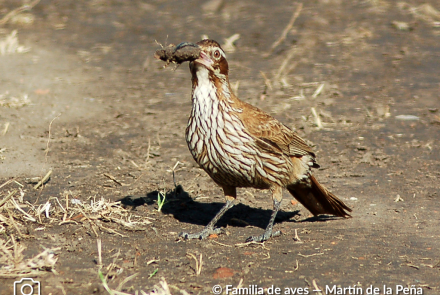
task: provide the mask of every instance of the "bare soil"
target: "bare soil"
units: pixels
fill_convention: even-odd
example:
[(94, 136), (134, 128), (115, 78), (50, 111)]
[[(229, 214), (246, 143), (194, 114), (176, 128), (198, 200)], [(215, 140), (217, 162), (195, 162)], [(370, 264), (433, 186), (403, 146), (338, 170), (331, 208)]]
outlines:
[[(333, 0), (305, 1), (298, 17), (285, 39), (269, 54), (271, 46), (281, 35), (299, 4), (291, 1), (121, 1), (42, 0), (28, 13), (35, 18), (31, 24), (10, 21), (0, 27), (1, 39), (17, 29), (19, 43), (30, 50), (25, 53), (13, 53), (0, 56), (0, 95), (5, 99), (27, 95), (30, 102), (22, 106), (0, 105), (0, 185), (13, 178), (23, 186), (23, 211), (29, 212), (28, 202), (36, 206), (50, 202), (52, 210), (35, 222), (20, 218), (20, 212), (9, 202), (0, 211), (8, 219), (0, 221), (4, 228), (0, 240), (9, 241), (12, 235), (25, 248), (24, 258), (32, 257), (47, 248), (59, 247), (54, 272), (40, 270), (33, 278), (41, 282), (41, 294), (107, 294), (99, 275), (97, 239), (102, 241), (102, 271), (110, 288), (115, 289), (126, 277), (138, 273), (120, 289), (124, 293), (149, 292), (163, 278), (170, 284), (191, 294), (212, 294), (211, 289), (215, 284), (238, 286), (309, 288), (310, 294), (316, 285), (321, 288), (359, 286), (366, 292), (367, 287), (390, 287), (395, 295), (397, 286), (421, 288), (423, 294), (439, 294), (440, 178), (440, 26), (440, 7), (437, 1), (349, 1)], [(195, 163), (187, 149), (184, 132), (190, 109), (191, 80), (187, 65), (162, 69), (163, 63), (154, 59), (153, 54), (163, 44), (199, 41), (204, 34), (224, 44), (225, 39), (237, 33), (241, 36), (235, 43), (235, 51), (227, 53), (231, 80), (240, 98), (265, 110), (313, 143), (321, 168), (315, 172), (317, 178), (354, 210), (351, 219), (314, 218), (286, 192), (275, 226), (284, 235), (261, 244), (240, 245), (248, 236), (261, 234), (268, 221), (272, 207), (269, 192), (249, 189), (239, 189), (239, 202), (219, 223), (228, 233), (205, 240), (177, 241), (179, 231), (199, 232), (224, 203), (222, 191)], [(66, 218), (75, 222), (60, 224), (62, 212), (54, 197), (64, 201), (66, 197), (85, 204), (101, 198), (111, 202), (121, 201), (127, 212), (152, 222), (141, 228), (131, 228), (86, 212)], [(22, 276), (0, 278), (0, 294), (13, 294), (13, 282)], [(19, 5), (22, 1), (1, 0), (0, 15), (4, 16)], [(33, 178), (44, 176), (51, 168), (52, 173), (49, 181), (36, 190)], [(13, 182), (0, 188), (0, 201), (20, 185)], [(168, 196), (159, 213), (157, 197), (160, 191)], [(196, 261), (189, 253), (202, 260), (201, 272), (197, 275)], [(8, 217), (14, 215), (15, 227)], [(182, 294), (172, 288), (171, 294)]]

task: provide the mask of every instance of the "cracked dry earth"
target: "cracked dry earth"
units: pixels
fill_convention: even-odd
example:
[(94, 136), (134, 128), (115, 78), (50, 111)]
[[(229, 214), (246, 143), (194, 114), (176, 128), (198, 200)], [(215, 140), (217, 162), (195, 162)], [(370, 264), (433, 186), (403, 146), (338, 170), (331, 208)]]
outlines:
[[(298, 17), (284, 40), (268, 55), (271, 45), (280, 37), (300, 2), (279, 1), (274, 5), (268, 1), (59, 1), (41, 0), (28, 14), (34, 18), (32, 24), (9, 22), (0, 29), (2, 41), (16, 29), (19, 44), (29, 50), (0, 56), (0, 158), (0, 184), (13, 178), (22, 185), (22, 210), (29, 214), (33, 212), (28, 204), (38, 207), (49, 202), (48, 217), (43, 211), (35, 221), (28, 220), (10, 201), (0, 209), (1, 239), (24, 246), (23, 259), (33, 257), (47, 248), (55, 248), (56, 264), (49, 270), (39, 269), (32, 278), (41, 281), (41, 294), (108, 294), (98, 274), (100, 264), (97, 239), (101, 240), (102, 272), (110, 289), (115, 289), (129, 276), (138, 273), (119, 289), (124, 293), (149, 292), (163, 277), (168, 283), (172, 294), (181, 294), (178, 289), (194, 294), (211, 294), (211, 288), (218, 284), (226, 291), (226, 285), (309, 289), (332, 287), (343, 288), (356, 286), (365, 292), (369, 286), (381, 288), (379, 294), (385, 294), (384, 285), (397, 294), (397, 286), (407, 287), (425, 294), (439, 294), (439, 258), (440, 97), (440, 53), (439, 4), (435, 1), (352, 1), (330, 0), (304, 2)], [(202, 229), (223, 205), (222, 192), (194, 162), (186, 146), (184, 131), (190, 111), (190, 74), (186, 64), (165, 69), (152, 57), (159, 41), (164, 44), (199, 41), (204, 34), (220, 42), (238, 33), (240, 37), (227, 53), (231, 80), (240, 98), (267, 111), (313, 144), (321, 168), (314, 173), (318, 179), (353, 209), (352, 219), (314, 218), (286, 193), (274, 228), (284, 234), (263, 244), (240, 245), (248, 236), (262, 234), (272, 210), (269, 192), (246, 189), (238, 190), (240, 204), (231, 209), (219, 222), (227, 234), (201, 241), (176, 241), (179, 231), (195, 232)], [(89, 205), (102, 199), (108, 203), (122, 200), (126, 212), (115, 203), (110, 211), (93, 211)], [(14, 280), (23, 277), (18, 275), (0, 278), (0, 294), (12, 294)], [(17, 1), (2, 0), (0, 4), (2, 17), (17, 6)], [(21, 186), (12, 182), (0, 188), (0, 200)], [(52, 173), (45, 185), (34, 190), (35, 178), (44, 176), (51, 168)], [(157, 195), (166, 195), (165, 203), (158, 213)], [(127, 226), (129, 214), (138, 222), (141, 226)], [(5, 274), (7, 265), (2, 256), (0, 274)], [(68, 213), (66, 218), (55, 196)], [(201, 254), (203, 264), (196, 267)], [(18, 191), (13, 198), (20, 203)], [(125, 216), (122, 223), (118, 211)]]

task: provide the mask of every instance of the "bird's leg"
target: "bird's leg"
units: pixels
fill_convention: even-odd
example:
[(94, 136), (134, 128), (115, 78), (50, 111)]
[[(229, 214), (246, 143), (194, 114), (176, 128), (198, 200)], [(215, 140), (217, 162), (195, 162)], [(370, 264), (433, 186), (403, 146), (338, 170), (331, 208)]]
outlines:
[(276, 216), (280, 208), (281, 203), (282, 199), (282, 187), (279, 187), (279, 186), (272, 189), (273, 207), (273, 211), (271, 215), (270, 219), (265, 231), (262, 235), (258, 236), (252, 236), (247, 239), (246, 242), (262, 242), (267, 240), (272, 237), (276, 237), (281, 235), (280, 231), (273, 232), (273, 227), (275, 219)]
[(207, 237), (212, 234), (218, 234), (222, 232), (222, 228), (213, 228), (218, 221), (225, 213), (229, 209), (234, 206), (234, 201), (236, 197), (236, 187), (223, 187), (224, 192), (226, 200), (225, 205), (221, 209), (215, 216), (202, 231), (197, 233), (192, 234), (181, 232), (178, 236), (184, 239), (203, 239)]

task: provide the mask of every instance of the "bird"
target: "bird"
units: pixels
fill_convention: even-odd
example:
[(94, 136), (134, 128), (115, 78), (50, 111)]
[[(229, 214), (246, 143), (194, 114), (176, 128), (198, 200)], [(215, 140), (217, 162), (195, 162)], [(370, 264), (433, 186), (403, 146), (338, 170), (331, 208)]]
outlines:
[(221, 228), (214, 227), (227, 210), (234, 206), (237, 196), (237, 188), (247, 187), (270, 190), (273, 202), (273, 210), (266, 228), (263, 234), (249, 237), (245, 242), (263, 242), (273, 237), (279, 236), (282, 232), (273, 230), (275, 218), (280, 208), (284, 189), (288, 189), (289, 193), (314, 215), (325, 214), (348, 218), (352, 210), (346, 204), (318, 182), (312, 173), (312, 168), (319, 168), (312, 148), (295, 132), (264, 111), (239, 99), (231, 89), (228, 76), (229, 68), (225, 53), (218, 42), (210, 39), (205, 39), (195, 43), (184, 42), (178, 49), (187, 46), (195, 47), (200, 53), (197, 58), (190, 61), (189, 66), (192, 77), (192, 107), (185, 133), (187, 145), (194, 159), (205, 172), (223, 189), (225, 204), (201, 232), (193, 233), (181, 232), (178, 236), (182, 239), (204, 239), (211, 235), (223, 232)]

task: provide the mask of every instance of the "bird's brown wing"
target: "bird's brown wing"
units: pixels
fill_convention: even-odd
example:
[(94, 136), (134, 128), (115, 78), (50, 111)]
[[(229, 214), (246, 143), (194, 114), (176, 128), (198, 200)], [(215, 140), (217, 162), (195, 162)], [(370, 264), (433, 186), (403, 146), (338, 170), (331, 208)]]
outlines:
[(278, 154), (283, 153), (290, 156), (299, 157), (306, 155), (310, 155), (314, 158), (315, 156), (311, 147), (300, 137), (293, 131), (268, 114), (250, 104), (244, 103), (243, 112), (239, 114), (242, 121), (248, 132), (256, 138), (256, 143), (262, 148), (270, 152)]

